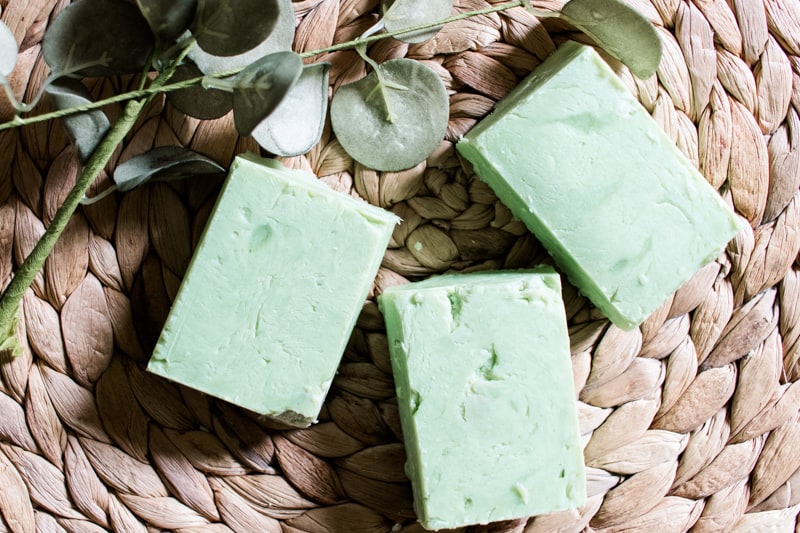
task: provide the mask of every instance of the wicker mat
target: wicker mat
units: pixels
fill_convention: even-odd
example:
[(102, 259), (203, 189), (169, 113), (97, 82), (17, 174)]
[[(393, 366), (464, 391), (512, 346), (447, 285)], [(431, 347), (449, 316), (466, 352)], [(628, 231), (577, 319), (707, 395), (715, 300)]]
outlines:
[[(705, 176), (750, 224), (717, 261), (702, 270), (639, 328), (627, 333), (612, 326), (569, 285), (565, 292), (590, 498), (580, 510), (468, 529), (493, 532), (612, 531), (794, 531), (800, 503), (800, 246), (800, 3), (796, 0), (629, 0), (658, 27), (666, 50), (657, 78), (639, 82), (620, 68), (622, 79)], [(223, 179), (221, 175), (192, 181), (151, 184), (80, 209), (24, 301), (20, 332), (25, 356), (0, 365), (0, 531), (280, 531), (339, 532), (421, 531), (414, 519), (383, 322), (374, 300), (366, 302), (318, 424), (299, 431), (271, 425), (244, 411), (145, 373), (143, 369)], [(394, 211), (406, 221), (396, 230), (371, 296), (386, 286), (448, 270), (524, 267), (548, 260), (540, 245), (455, 155), (452, 144), (564, 39), (586, 39), (553, 21), (540, 22), (521, 8), (449, 25), (431, 42), (411, 46), (387, 39), (370, 48), (376, 59), (405, 56), (425, 62), (443, 77), (450, 93), (451, 117), (445, 143), (425, 164), (400, 173), (378, 173), (355, 165), (328, 132), (308, 155), (284, 161), (289, 166), (311, 169), (329, 185)], [(5, 282), (39, 237), (77, 175), (74, 156), (60, 123), (43, 123), (0, 134), (0, 279)], [(236, 153), (258, 149), (252, 140), (237, 138), (230, 117), (206, 122), (186, 119), (161, 100), (155, 101), (110, 164), (160, 145), (186, 145), (227, 164)], [(311, 50), (358, 36), (375, 21), (377, 0), (306, 0), (295, 3), (298, 19), (296, 50)], [(44, 27), (67, 0), (0, 0), (4, 19), (23, 49), (12, 83), (28, 100), (47, 73), (39, 49)], [(333, 88), (364, 75), (366, 66), (353, 51), (331, 53)], [(125, 81), (102, 81), (93, 88), (99, 96), (125, 90)], [(458, 10), (488, 7), (487, 0), (460, 0)]]

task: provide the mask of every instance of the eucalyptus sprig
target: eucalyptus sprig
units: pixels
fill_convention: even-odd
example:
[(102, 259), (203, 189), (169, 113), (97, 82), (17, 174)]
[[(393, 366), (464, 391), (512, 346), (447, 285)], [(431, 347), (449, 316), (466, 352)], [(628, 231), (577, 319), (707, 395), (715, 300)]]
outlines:
[[(43, 56), (53, 72), (43, 86), (58, 109), (53, 112), (21, 117), (35, 107), (39, 97), (28, 103), (17, 101), (8, 79), (16, 64), (18, 49), (11, 31), (0, 21), (0, 82), (17, 112), (13, 119), (0, 125), (0, 131), (61, 117), (82, 165), (78, 179), (32, 252), (24, 260), (0, 298), (0, 352), (19, 354), (13, 338), (21, 301), (79, 204), (102, 199), (85, 197), (117, 146), (125, 139), (147, 103), (159, 94), (166, 94), (175, 108), (199, 119), (217, 118), (233, 110), (234, 124), (241, 135), (251, 135), (265, 150), (278, 155), (304, 154), (318, 142), (328, 110), (328, 63), (303, 64), (303, 60), (328, 52), (356, 48), (373, 70), (363, 79), (338, 89), (331, 103), (331, 122), (338, 140), (356, 161), (380, 170), (401, 170), (423, 161), (442, 141), (449, 116), (447, 96), (439, 76), (420, 62), (401, 58), (377, 64), (367, 56), (367, 45), (391, 37), (414, 43), (429, 39), (448, 23), (523, 6), (538, 16), (559, 16), (594, 39), (596, 43), (628, 66), (635, 75), (648, 78), (656, 71), (662, 49), (653, 26), (620, 0), (568, 0), (560, 14), (533, 9), (527, 0), (516, 0), (450, 16), (453, 0), (383, 0), (379, 23), (357, 39), (301, 54), (293, 53), (294, 13), (291, 0), (136, 0), (75, 0), (50, 23), (42, 44)], [(218, 163), (183, 147), (153, 149), (118, 166), (113, 175), (115, 183), (104, 195), (114, 191), (124, 192), (151, 179), (168, 179), (224, 170)], [(94, 102), (78, 78), (141, 73), (139, 89)], [(113, 124), (102, 109), (113, 103), (126, 103), (121, 116)], [(102, 31), (86, 32), (85, 27), (97, 27)]]

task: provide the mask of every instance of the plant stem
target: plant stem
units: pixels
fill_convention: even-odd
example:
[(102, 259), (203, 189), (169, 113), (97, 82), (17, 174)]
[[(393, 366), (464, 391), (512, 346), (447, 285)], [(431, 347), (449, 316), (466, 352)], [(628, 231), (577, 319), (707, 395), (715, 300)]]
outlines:
[[(9, 332), (17, 316), (18, 307), (25, 293), (44, 266), (46, 260), (84, 196), (108, 162), (117, 147), (131, 130), (142, 111), (156, 93), (155, 92), (142, 98), (128, 101), (120, 116), (95, 150), (63, 203), (56, 212), (50, 224), (31, 252), (25, 259), (0, 297), (0, 332)], [(151, 87), (163, 86), (169, 78), (173, 75), (179, 60), (174, 65), (160, 74), (152, 83)], [(187, 48), (181, 58), (188, 52)]]
[[(24, 260), (0, 298), (0, 332), (10, 332), (17, 316), (20, 301), (42, 268), (60, 236), (88, 190), (107, 163), (116, 148), (130, 131), (147, 103), (158, 94), (192, 86), (201, 83), (204, 77), (199, 77), (172, 84), (166, 83), (189, 50), (188, 46), (168, 69), (161, 73), (148, 88), (130, 92), (90, 104), (26, 118), (18, 117), (0, 125), (0, 131), (92, 110), (114, 103), (127, 102), (122, 115), (114, 124), (92, 155), (75, 184), (55, 214), (52, 221), (32, 251)], [(305, 58), (367, 44), (401, 34), (428, 29), (449, 23), (525, 5), (525, 0), (515, 0), (483, 9), (461, 13), (436, 22), (368, 36), (301, 54)], [(215, 74), (215, 78), (222, 78), (237, 74), (241, 69)]]
[[(18, 117), (4, 123), (0, 123), (0, 131), (26, 125), (42, 122), (104, 107), (111, 104), (120, 103), (161, 93), (166, 93), (198, 85), (207, 77), (223, 78), (238, 74), (244, 67), (205, 76), (201, 76), (158, 87), (154, 85), (144, 89), (125, 93), (82, 105), (24, 118)], [(431, 23), (415, 26), (394, 31), (375, 34), (300, 54), (303, 59), (322, 54), (349, 49), (361, 44), (365, 45), (402, 34), (433, 28), (449, 23), (498, 12), (525, 5), (525, 0), (513, 0), (508, 2), (482, 9), (465, 12)]]
[(64, 202), (56, 212), (52, 221), (43, 235), (17, 271), (0, 299), (0, 331), (7, 332), (16, 314), (20, 302), (24, 294), (40, 271), (81, 200), (102, 169), (104, 168), (117, 146), (132, 128), (141, 111), (149, 99), (141, 99), (128, 102), (122, 115), (105, 137), (85, 166), (75, 185), (70, 191)]

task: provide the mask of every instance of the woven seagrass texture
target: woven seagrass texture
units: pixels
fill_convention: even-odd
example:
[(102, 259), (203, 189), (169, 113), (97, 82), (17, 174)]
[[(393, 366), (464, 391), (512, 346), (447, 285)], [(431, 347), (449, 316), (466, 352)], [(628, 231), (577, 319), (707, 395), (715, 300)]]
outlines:
[[(587, 531), (795, 531), (800, 501), (800, 171), (800, 3), (796, 0), (629, 0), (659, 29), (665, 52), (657, 77), (642, 82), (611, 61), (629, 88), (714, 187), (750, 223), (715, 262), (702, 269), (639, 328), (626, 333), (613, 326), (567, 284), (565, 291), (578, 408), (588, 474), (589, 502), (580, 510), (472, 528), (468, 531), (518, 532)], [(383, 320), (373, 300), (366, 302), (317, 425), (299, 430), (279, 427), (239, 409), (145, 373), (143, 369), (217, 195), (222, 176), (149, 185), (80, 209), (23, 302), (19, 331), (25, 355), (0, 366), (0, 532), (66, 531), (355, 532), (420, 531), (414, 521)], [(387, 286), (441, 272), (524, 267), (549, 260), (542, 247), (456, 156), (452, 145), (564, 39), (588, 40), (564, 25), (517, 8), (448, 25), (432, 41), (412, 46), (388, 39), (370, 47), (375, 60), (409, 56), (439, 72), (449, 91), (451, 116), (446, 141), (425, 163), (404, 172), (378, 173), (353, 163), (329, 132), (308, 155), (283, 161), (287, 166), (310, 169), (330, 186), (396, 212), (405, 221), (396, 229), (370, 298)], [(32, 248), (77, 176), (77, 163), (60, 123), (43, 123), (0, 133), (0, 283), (7, 283), (15, 267)], [(184, 145), (228, 164), (236, 153), (258, 148), (251, 140), (237, 137), (230, 117), (202, 122), (181, 116), (160, 98), (152, 103), (108, 167), (157, 145)], [(306, 0), (295, 3), (298, 20), (295, 50), (311, 50), (356, 37), (376, 21), (377, 0)], [(39, 51), (43, 31), (66, 0), (0, 0), (3, 21), (12, 29), (23, 50), (12, 79), (16, 93), (31, 98), (47, 73)], [(331, 61), (333, 89), (367, 73), (356, 52), (342, 51), (317, 58)], [(94, 81), (97, 96), (125, 91), (128, 81)], [(458, 0), (457, 10), (488, 7), (486, 0)], [(534, 3), (551, 10), (564, 0)], [(104, 174), (94, 190), (109, 186)]]

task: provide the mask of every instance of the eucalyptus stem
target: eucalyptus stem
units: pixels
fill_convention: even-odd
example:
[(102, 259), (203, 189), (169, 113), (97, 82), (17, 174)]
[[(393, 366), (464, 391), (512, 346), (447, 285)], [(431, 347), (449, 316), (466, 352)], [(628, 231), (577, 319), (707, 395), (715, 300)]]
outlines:
[[(125, 102), (146, 97), (151, 97), (157, 94), (166, 93), (199, 85), (207, 78), (223, 78), (235, 75), (242, 71), (244, 67), (210, 75), (191, 78), (178, 82), (158, 86), (154, 85), (140, 90), (131, 91), (86, 104), (28, 117), (17, 117), (5, 123), (0, 123), (0, 131), (47, 121), (101, 108), (112, 104)], [(438, 27), (446, 24), (479, 16), (503, 11), (516, 7), (527, 6), (526, 0), (514, 0), (486, 8), (457, 14), (435, 22), (401, 29), (396, 31), (379, 33), (336, 44), (316, 50), (301, 53), (300, 56), (304, 59), (322, 54), (354, 48), (359, 45), (367, 45), (388, 38), (404, 34)]]
[[(50, 224), (31, 252), (25, 259), (0, 297), (0, 334), (13, 334), (13, 327), (18, 316), (19, 305), (25, 293), (44, 266), (46, 260), (88, 190), (106, 165), (117, 147), (131, 130), (144, 108), (156, 95), (201, 84), (205, 76), (193, 78), (178, 83), (166, 84), (189, 50), (188, 46), (179, 57), (146, 88), (129, 92), (89, 104), (25, 118), (16, 116), (10, 121), (0, 124), (0, 131), (63, 117), (96, 109), (115, 103), (127, 102), (121, 117), (116, 121), (93, 153), (64, 202), (56, 212)], [(527, 0), (514, 0), (487, 8), (461, 13), (433, 23), (415, 26), (395, 31), (375, 34), (300, 54), (304, 58), (366, 45), (387, 38), (402, 34), (424, 30), (461, 20), (527, 5)], [(223, 78), (237, 74), (242, 68), (216, 74), (213, 78)]]
[(119, 119), (108, 132), (87, 163), (73, 188), (55, 214), (52, 221), (29, 255), (25, 259), (0, 298), (0, 331), (7, 332), (15, 318), (19, 304), (24, 294), (43, 267), (46, 260), (85, 194), (109, 160), (116, 147), (130, 131), (148, 100), (142, 99), (129, 101)]
[[(86, 164), (76, 182), (59, 208), (43, 235), (15, 273), (11, 281), (0, 297), (0, 332), (4, 334), (11, 331), (17, 317), (19, 305), (25, 293), (44, 266), (45, 262), (86, 193), (110, 159), (116, 148), (131, 130), (142, 111), (156, 93), (141, 98), (128, 101), (121, 116), (107, 133)], [(152, 83), (151, 87), (163, 86), (174, 73), (178, 60), (173, 66), (160, 74)]]

